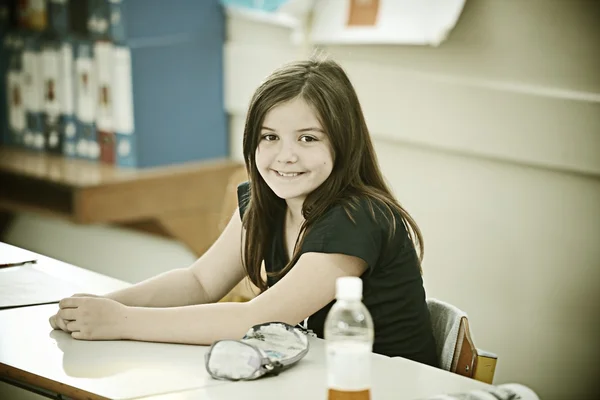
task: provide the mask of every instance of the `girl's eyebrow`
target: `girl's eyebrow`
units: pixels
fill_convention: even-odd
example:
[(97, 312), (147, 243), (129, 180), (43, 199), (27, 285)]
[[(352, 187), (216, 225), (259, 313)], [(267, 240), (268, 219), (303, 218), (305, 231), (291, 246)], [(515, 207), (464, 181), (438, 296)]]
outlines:
[[(296, 130), (296, 132), (300, 133), (305, 132), (314, 131), (324, 133), (324, 132), (321, 128), (315, 127), (307, 127), (309, 128), (304, 128)], [(276, 132), (276, 130), (272, 128), (270, 128), (266, 126), (262, 126), (261, 130), (268, 130), (274, 132)]]
[(300, 132), (298, 133), (305, 132), (314, 131), (322, 133), (324, 133), (324, 132), (321, 128), (315, 127), (308, 127), (310, 128), (305, 128), (297, 130), (296, 132)]

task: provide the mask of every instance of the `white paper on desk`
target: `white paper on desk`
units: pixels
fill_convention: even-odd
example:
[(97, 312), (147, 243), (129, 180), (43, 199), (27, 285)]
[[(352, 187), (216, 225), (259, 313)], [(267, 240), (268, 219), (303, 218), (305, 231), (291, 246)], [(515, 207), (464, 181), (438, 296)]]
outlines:
[(84, 292), (78, 286), (51, 275), (44, 273), (32, 265), (25, 265), (23, 266), (10, 267), (0, 269), (0, 309), (7, 308), (50, 303), (59, 301), (63, 298), (71, 296), (74, 294)]
[(38, 259), (37, 254), (12, 246), (0, 246), (0, 267), (11, 264), (15, 264), (34, 261)]

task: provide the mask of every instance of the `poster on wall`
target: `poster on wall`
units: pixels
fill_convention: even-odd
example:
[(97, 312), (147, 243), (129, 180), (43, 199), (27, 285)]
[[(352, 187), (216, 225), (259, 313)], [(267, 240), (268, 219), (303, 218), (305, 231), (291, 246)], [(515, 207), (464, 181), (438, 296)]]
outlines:
[(313, 8), (315, 3), (321, 0), (219, 0), (229, 18), (238, 18), (248, 20), (257, 23), (282, 27), (290, 29), (290, 39), (292, 43), (297, 44), (304, 43), (307, 37), (307, 33), (305, 27), (308, 16)]
[(283, 26), (291, 28), (295, 28), (303, 24), (308, 14), (309, 14), (317, 0), (219, 0), (219, 2), (224, 8), (226, 12), (229, 16), (236, 16), (262, 23)]
[(458, 21), (466, 0), (329, 0), (317, 1), (314, 6), (312, 24), (310, 34), (310, 41), (315, 44), (331, 45), (338, 44), (360, 45), (365, 44), (389, 44), (428, 45), (437, 46), (445, 40)]

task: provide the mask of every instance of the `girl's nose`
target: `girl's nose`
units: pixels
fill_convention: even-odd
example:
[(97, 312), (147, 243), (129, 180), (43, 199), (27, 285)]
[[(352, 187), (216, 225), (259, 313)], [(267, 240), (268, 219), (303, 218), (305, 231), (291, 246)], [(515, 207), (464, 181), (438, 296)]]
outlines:
[(295, 163), (298, 159), (297, 153), (296, 151), (295, 144), (291, 143), (282, 143), (280, 150), (277, 155), (277, 162), (282, 163)]

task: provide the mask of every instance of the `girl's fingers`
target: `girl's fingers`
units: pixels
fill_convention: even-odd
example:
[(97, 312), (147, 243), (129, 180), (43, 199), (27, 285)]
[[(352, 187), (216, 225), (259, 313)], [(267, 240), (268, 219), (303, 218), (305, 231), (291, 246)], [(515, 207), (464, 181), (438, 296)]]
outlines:
[(64, 332), (70, 333), (68, 329), (67, 328), (67, 321), (58, 316), (58, 314), (54, 316), (54, 324), (56, 325), (56, 329), (60, 329), (62, 331), (66, 331)]
[(49, 318), (49, 322), (53, 330), (54, 329), (59, 329), (57, 324), (56, 321), (56, 315), (57, 314), (53, 315)]
[(78, 310), (73, 308), (60, 309), (57, 315), (60, 318), (68, 321), (77, 319), (76, 316)]
[(80, 323), (77, 321), (69, 321), (67, 322), (66, 323), (66, 331), (70, 333), (80, 331)]
[(63, 319), (61, 318), (57, 315), (55, 319), (56, 324), (58, 327), (60, 329), (64, 331), (69, 333), (69, 331), (67, 327), (67, 322)]
[(52, 328), (56, 330), (59, 329), (70, 333), (67, 327), (67, 321), (66, 321), (62, 318), (57, 314), (53, 315), (49, 318), (49, 322)]

